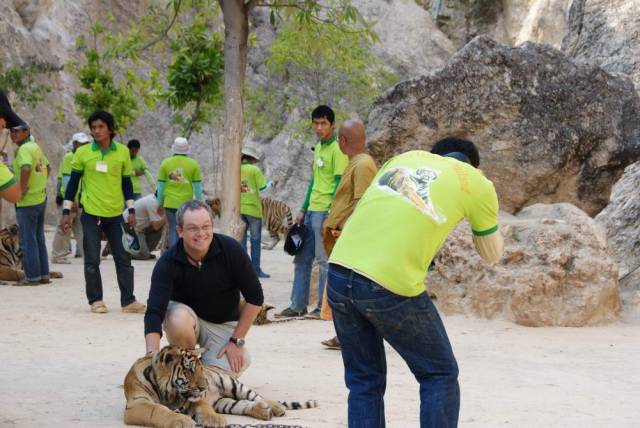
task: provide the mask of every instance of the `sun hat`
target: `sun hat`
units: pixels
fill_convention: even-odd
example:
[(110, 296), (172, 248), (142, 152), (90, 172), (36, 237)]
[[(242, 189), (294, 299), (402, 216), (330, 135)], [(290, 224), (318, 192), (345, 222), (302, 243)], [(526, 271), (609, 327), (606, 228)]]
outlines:
[(73, 134), (71, 141), (71, 142), (86, 143), (90, 142), (92, 140), (89, 136), (82, 132), (78, 132), (78, 133)]
[(250, 146), (244, 146), (242, 149), (242, 155), (250, 157), (256, 160), (259, 160), (259, 156), (254, 148)]
[(176, 137), (172, 146), (172, 152), (175, 154), (180, 154), (185, 155), (189, 154), (189, 144), (187, 139), (183, 137)]

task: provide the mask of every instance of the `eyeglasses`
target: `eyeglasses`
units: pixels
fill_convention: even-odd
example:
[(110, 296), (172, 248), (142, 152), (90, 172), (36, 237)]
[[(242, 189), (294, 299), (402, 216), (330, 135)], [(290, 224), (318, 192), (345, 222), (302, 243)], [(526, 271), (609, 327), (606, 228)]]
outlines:
[(213, 231), (213, 226), (210, 224), (201, 227), (189, 225), (189, 226), (184, 227), (184, 231), (188, 232), (190, 234), (198, 234), (196, 233), (201, 232), (204, 234), (209, 234)]

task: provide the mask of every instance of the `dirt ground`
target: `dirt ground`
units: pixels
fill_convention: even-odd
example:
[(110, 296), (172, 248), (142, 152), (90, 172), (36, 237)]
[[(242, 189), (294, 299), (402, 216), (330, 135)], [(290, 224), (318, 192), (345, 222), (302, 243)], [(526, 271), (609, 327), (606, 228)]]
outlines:
[[(497, 320), (491, 321), (455, 316), (443, 317), (460, 366), (461, 404), (460, 427), (638, 427), (640, 418), (640, 312), (624, 312), (619, 322), (587, 328), (528, 328)], [(64, 273), (65, 278), (40, 287), (0, 286), (0, 427), (121, 427), (124, 404), (122, 381), (132, 362), (144, 353), (143, 315), (121, 313), (112, 258), (102, 263), (105, 301), (111, 312), (103, 315), (90, 313), (85, 299), (82, 260), (76, 258), (71, 265), (53, 265)], [(272, 422), (314, 428), (346, 427), (346, 396), (340, 352), (324, 349), (318, 342), (332, 336), (332, 323), (305, 320), (251, 328), (247, 342), (254, 363), (241, 379), (266, 397), (281, 400), (318, 399), (318, 409), (292, 411)], [(385, 406), (388, 428), (418, 427), (418, 385), (405, 365), (393, 349), (387, 349), (388, 381)], [(266, 300), (281, 309), (288, 304), (293, 270), (292, 259), (283, 252), (280, 244), (274, 251), (263, 251), (263, 269), (273, 276), (263, 282)], [(135, 265), (136, 297), (146, 302), (153, 262), (137, 261)], [(251, 424), (259, 421), (242, 417), (228, 417), (228, 423)]]

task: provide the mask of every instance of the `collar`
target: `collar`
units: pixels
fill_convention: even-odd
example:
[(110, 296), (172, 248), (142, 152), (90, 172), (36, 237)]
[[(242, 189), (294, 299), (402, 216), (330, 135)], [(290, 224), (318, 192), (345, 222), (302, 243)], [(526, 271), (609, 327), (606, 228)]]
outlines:
[(31, 142), (33, 142), (32, 136), (30, 134), (28, 137), (23, 140), (23, 141), (18, 144), (17, 143), (18, 147), (20, 147), (25, 144)]
[[(100, 146), (97, 144), (95, 140), (91, 143), (91, 147), (92, 151), (97, 151), (101, 150)], [(115, 144), (113, 140), (112, 140), (107, 150), (108, 151), (116, 151), (117, 149)]]
[[(202, 260), (202, 265), (208, 264), (216, 256), (221, 253), (220, 243), (217, 237), (217, 234), (213, 233), (213, 239), (209, 248), (209, 250), (205, 256)], [(190, 262), (187, 254), (184, 248), (183, 240), (184, 239), (180, 238), (175, 247), (174, 260), (181, 263), (186, 265), (193, 266)]]
[(327, 146), (335, 142), (336, 142), (337, 138), (335, 134), (330, 138), (330, 139), (325, 142), (324, 143), (321, 139), (320, 142), (323, 146)]

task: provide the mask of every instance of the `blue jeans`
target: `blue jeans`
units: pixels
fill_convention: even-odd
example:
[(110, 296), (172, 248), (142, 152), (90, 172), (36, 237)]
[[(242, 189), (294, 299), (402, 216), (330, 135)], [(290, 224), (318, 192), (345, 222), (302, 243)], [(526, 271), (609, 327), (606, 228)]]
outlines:
[(241, 220), (247, 225), (240, 243), (245, 251), (247, 251), (247, 234), (250, 233), (251, 253), (250, 255), (252, 264), (257, 275), (261, 272), (260, 264), (261, 250), (261, 242), (262, 220), (263, 219), (247, 215), (241, 215)]
[(115, 264), (117, 280), (120, 291), (120, 300), (121, 306), (125, 306), (135, 301), (134, 291), (134, 269), (131, 264), (131, 257), (124, 249), (122, 245), (122, 230), (120, 225), (123, 221), (122, 216), (110, 217), (96, 217), (83, 211), (81, 217), (83, 232), (84, 268), (86, 293), (89, 304), (99, 300), (103, 300), (103, 289), (99, 267), (100, 263), (100, 256), (101, 238), (103, 231), (107, 238)]
[(176, 218), (177, 209), (165, 208), (165, 214), (167, 219), (168, 231), (167, 243), (169, 248), (177, 242), (179, 238), (176, 227), (177, 223), (177, 216)]
[(439, 428), (457, 427), (460, 399), (457, 364), (444, 327), (436, 309), (426, 292), (411, 298), (394, 294), (372, 281), (350, 270), (331, 263), (328, 275), (328, 303), (332, 309), (334, 325), (340, 342), (345, 372), (345, 382), (349, 390), (348, 405), (349, 428), (380, 428), (385, 426), (383, 397), (386, 385), (386, 363), (383, 339), (387, 341), (402, 357), (420, 384), (420, 426)]
[(43, 203), (35, 205), (23, 207), (16, 207), (16, 217), (19, 228), (19, 241), (23, 256), (23, 264), (26, 280), (31, 281), (36, 281), (49, 278), (49, 268), (47, 251), (44, 233), (44, 221), (46, 205), (46, 199)]
[(300, 311), (306, 308), (309, 302), (310, 278), (314, 257), (319, 267), (318, 295), (317, 310), (320, 310), (322, 303), (322, 297), (327, 279), (327, 257), (324, 249), (322, 235), (322, 225), (328, 214), (326, 211), (308, 211), (305, 216), (304, 223), (306, 227), (303, 245), (299, 252), (294, 258), (294, 277), (290, 308), (296, 311)]

